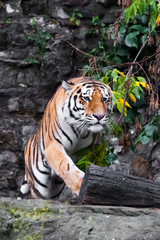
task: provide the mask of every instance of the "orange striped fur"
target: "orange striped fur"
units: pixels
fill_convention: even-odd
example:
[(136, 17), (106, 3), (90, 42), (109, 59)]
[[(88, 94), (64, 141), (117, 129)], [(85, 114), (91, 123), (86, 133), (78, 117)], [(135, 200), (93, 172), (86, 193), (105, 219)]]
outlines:
[(63, 82), (47, 105), (41, 123), (40, 127), (36, 134), (29, 140), (25, 150), (25, 179), (20, 190), (23, 195), (28, 193), (29, 189), (34, 198), (43, 198), (47, 199), (52, 198), (61, 193), (65, 184), (75, 193), (79, 194), (80, 189), (84, 174), (81, 170), (77, 168), (75, 164), (70, 157), (74, 152), (91, 144), (93, 133), (102, 131), (106, 128), (108, 119), (112, 108), (112, 93), (110, 87), (99, 81), (88, 78), (81, 77), (79, 78), (73, 78), (67, 82)]

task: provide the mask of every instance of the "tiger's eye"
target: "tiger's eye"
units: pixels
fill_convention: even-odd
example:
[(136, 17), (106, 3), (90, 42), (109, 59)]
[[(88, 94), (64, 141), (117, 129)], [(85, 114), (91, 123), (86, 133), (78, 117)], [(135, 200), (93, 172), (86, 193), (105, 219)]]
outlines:
[(83, 97), (83, 100), (87, 102), (90, 102), (91, 101), (89, 97)]
[(107, 103), (105, 102), (109, 102), (109, 99), (104, 97), (102, 98), (102, 102)]

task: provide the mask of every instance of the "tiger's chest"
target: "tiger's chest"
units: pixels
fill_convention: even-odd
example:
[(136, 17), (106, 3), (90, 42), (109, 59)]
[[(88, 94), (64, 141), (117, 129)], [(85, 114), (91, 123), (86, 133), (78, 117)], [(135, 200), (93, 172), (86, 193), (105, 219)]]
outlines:
[(74, 153), (82, 149), (87, 147), (92, 143), (93, 139), (93, 135), (90, 131), (89, 134), (88, 134), (85, 136), (79, 139), (78, 139), (77, 143), (72, 150), (71, 153)]
[(80, 150), (89, 146), (92, 142), (93, 138), (93, 134), (90, 132), (85, 132), (81, 135), (75, 134), (75, 133), (73, 130), (68, 132), (69, 140), (64, 134), (62, 141), (63, 139), (63, 144), (64, 148), (69, 155), (71, 155), (76, 152)]

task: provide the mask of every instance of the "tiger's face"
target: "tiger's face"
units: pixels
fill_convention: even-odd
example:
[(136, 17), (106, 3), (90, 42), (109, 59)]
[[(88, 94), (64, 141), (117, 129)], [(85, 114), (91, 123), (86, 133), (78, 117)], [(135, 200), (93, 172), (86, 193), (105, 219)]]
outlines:
[(78, 101), (82, 106), (83, 110), (81, 110), (80, 115), (81, 113), (81, 118), (85, 120), (88, 129), (93, 132), (97, 132), (102, 130), (106, 125), (110, 114), (111, 113), (112, 105), (111, 93), (110, 89), (106, 86), (100, 86), (96, 85), (91, 87), (87, 86), (82, 87), (81, 92), (81, 93), (78, 97)]
[(110, 88), (110, 87), (99, 81), (94, 81), (96, 80), (90, 81), (89, 80), (85, 82), (77, 85), (73, 85), (71, 90), (70, 91), (68, 99), (67, 104), (69, 111), (67, 112), (66, 110), (66, 117), (68, 114), (67, 120), (70, 124), (76, 127), (81, 129), (81, 131), (85, 131), (88, 130), (92, 132), (97, 132), (102, 131), (105, 127), (107, 123), (110, 114), (112, 110), (112, 92)]

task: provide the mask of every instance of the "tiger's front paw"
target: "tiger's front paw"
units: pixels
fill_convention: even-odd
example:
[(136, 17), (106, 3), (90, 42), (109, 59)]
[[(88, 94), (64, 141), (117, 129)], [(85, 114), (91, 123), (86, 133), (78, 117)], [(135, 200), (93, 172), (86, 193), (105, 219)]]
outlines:
[(78, 196), (79, 194), (82, 182), (84, 176), (84, 172), (83, 172), (80, 170), (75, 166), (73, 167), (72, 167), (66, 172), (65, 173), (63, 176), (63, 178), (66, 184), (71, 190), (73, 192), (77, 194)]
[(77, 171), (76, 172), (76, 173), (74, 177), (74, 183), (72, 188), (74, 189), (70, 189), (78, 195), (79, 195), (80, 190), (84, 175), (84, 172), (83, 172), (79, 170)]

